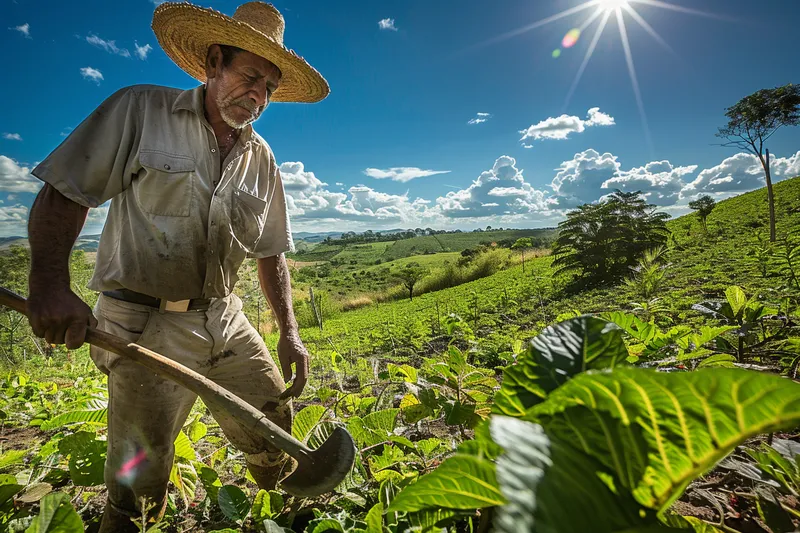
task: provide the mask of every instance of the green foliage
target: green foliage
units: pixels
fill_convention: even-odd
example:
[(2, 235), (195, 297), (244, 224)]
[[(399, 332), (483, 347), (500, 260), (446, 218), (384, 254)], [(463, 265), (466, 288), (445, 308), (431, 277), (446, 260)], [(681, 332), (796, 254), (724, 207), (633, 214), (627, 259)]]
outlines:
[(409, 296), (409, 299), (413, 299), (413, 290), (415, 286), (428, 272), (427, 270), (416, 264), (412, 263), (395, 272), (394, 276), (401, 282), (408, 292)]
[(82, 533), (85, 531), (80, 517), (71, 505), (69, 496), (64, 493), (58, 492), (45, 496), (41, 501), (39, 514), (35, 518), (25, 533)]
[[(219, 489), (217, 499), (220, 509), (226, 517), (238, 523), (242, 523), (250, 511), (251, 505), (249, 499), (241, 489), (236, 486), (230, 485), (225, 485)], [(263, 512), (263, 500), (261, 512)]]
[(665, 223), (669, 215), (654, 211), (655, 206), (647, 204), (639, 192), (627, 193), (616, 191), (607, 200), (594, 204), (585, 204), (567, 214), (567, 219), (559, 224), (559, 234), (553, 251), (556, 274), (570, 274), (576, 276), (582, 287), (614, 282), (622, 278), (647, 250), (666, 243), (668, 232)]
[(760, 150), (763, 143), (774, 131), (783, 126), (793, 126), (800, 123), (800, 86), (791, 84), (783, 86), (760, 90), (744, 98), (726, 110), (726, 115), (729, 123), (723, 128), (718, 129), (717, 137), (732, 140), (739, 146), (751, 150), (757, 147), (758, 151), (755, 155), (761, 156)]
[(621, 339), (621, 330), (616, 325), (591, 316), (580, 316), (548, 327), (532, 340), (527, 350), (517, 359), (515, 364), (506, 368), (502, 388), (495, 398), (493, 412), (520, 417), (572, 377), (587, 370), (612, 368), (624, 362), (629, 355)]
[(707, 232), (707, 218), (711, 213), (716, 205), (716, 201), (708, 195), (703, 195), (697, 199), (689, 202), (689, 207), (696, 211), (703, 227)]
[[(705, 473), (744, 440), (760, 433), (794, 427), (800, 423), (800, 385), (779, 377), (737, 369), (716, 369), (685, 373), (665, 373), (639, 368), (619, 367), (603, 372), (575, 370), (571, 379), (559, 379), (556, 387), (535, 396), (531, 408), (519, 400), (518, 421), (495, 415), (492, 420), (492, 439), (506, 450), (496, 463), (496, 485), (490, 478), (493, 462), (472, 456), (469, 473), (450, 472), (450, 465), (442, 472), (434, 471), (400, 492), (389, 509), (414, 511), (436, 506), (463, 510), (459, 497), (441, 498), (442, 494), (457, 490), (464, 503), (475, 497), (476, 489), (459, 485), (479, 481), (482, 492), (499, 487), (509, 503), (502, 507), (498, 521), (499, 531), (618, 532), (659, 524), (659, 520), (692, 480)], [(586, 329), (586, 317), (578, 317), (542, 333), (538, 344), (566, 354), (569, 361), (601, 360), (601, 353), (623, 353), (625, 349), (617, 327), (602, 329), (592, 342), (574, 332)], [(524, 374), (536, 376), (558, 368), (550, 358), (520, 358), (518, 364), (529, 368)], [(500, 395), (515, 396), (519, 389), (518, 381), (504, 382)], [(448, 460), (466, 471), (460, 455)], [(491, 504), (479, 499), (475, 507)], [(559, 374), (570, 375), (570, 369)]]

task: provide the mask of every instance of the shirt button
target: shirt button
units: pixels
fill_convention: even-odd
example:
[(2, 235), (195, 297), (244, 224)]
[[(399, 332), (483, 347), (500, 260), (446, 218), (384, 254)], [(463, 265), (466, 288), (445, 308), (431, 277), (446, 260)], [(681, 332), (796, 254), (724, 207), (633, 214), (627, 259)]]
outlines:
[(215, 153), (216, 151), (215, 147), (214, 149), (213, 147), (211, 150), (212, 153)]
[(166, 170), (170, 170), (170, 165), (166, 164), (165, 163), (164, 167)]

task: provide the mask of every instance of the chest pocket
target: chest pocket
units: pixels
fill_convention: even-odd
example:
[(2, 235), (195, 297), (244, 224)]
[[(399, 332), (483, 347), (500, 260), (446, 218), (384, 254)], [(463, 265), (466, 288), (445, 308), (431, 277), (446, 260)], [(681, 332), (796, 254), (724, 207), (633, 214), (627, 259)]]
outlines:
[(253, 252), (257, 243), (260, 239), (265, 225), (267, 202), (239, 188), (234, 188), (232, 196), (231, 223), (231, 230), (234, 236), (244, 250), (248, 252)]
[(143, 211), (152, 215), (185, 217), (190, 215), (190, 209), (194, 192), (194, 184), (196, 164), (193, 158), (152, 151), (148, 152), (142, 151), (139, 156), (143, 170), (135, 181), (136, 198)]

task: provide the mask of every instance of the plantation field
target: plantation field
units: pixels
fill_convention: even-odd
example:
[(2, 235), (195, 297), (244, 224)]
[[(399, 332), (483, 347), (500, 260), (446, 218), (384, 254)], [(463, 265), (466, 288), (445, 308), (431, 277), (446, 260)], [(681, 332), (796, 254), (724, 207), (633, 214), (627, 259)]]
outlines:
[(425, 235), (393, 241), (359, 244), (342, 244), (335, 241), (328, 243), (310, 244), (303, 250), (289, 255), (292, 259), (305, 262), (314, 261), (332, 260), (338, 263), (351, 263), (355, 260), (358, 264), (372, 264), (378, 260), (385, 262), (412, 256), (448, 252), (457, 252), (476, 247), (483, 243), (496, 243), (500, 241), (515, 241), (519, 238), (530, 237), (545, 239), (553, 238), (554, 229), (529, 229), (527, 230), (503, 230)]
[[(166, 517), (156, 531), (326, 532), (487, 531), (549, 531), (554, 533), (673, 532), (738, 533), (795, 531), (800, 524), (800, 382), (800, 234), (800, 177), (775, 184), (778, 242), (768, 244), (766, 191), (759, 190), (720, 202), (702, 225), (695, 213), (667, 222), (671, 236), (645, 298), (643, 275), (632, 271), (627, 283), (584, 289), (557, 273), (550, 255), (527, 258), (524, 273), (516, 252), (489, 250), (480, 255), (506, 253), (511, 259), (497, 273), (450, 288), (395, 300), (365, 297), (364, 306), (347, 312), (331, 304), (332, 293), (351, 298), (368, 290), (387, 291), (389, 273), (414, 262), (434, 272), (463, 258), (460, 251), (476, 246), (494, 232), (435, 235), (370, 245), (316, 245), (311, 253), (326, 263), (295, 270), (295, 303), (302, 338), (311, 354), (311, 376), (303, 395), (295, 404), (294, 436), (316, 448), (335, 427), (347, 428), (359, 448), (353, 472), (335, 492), (317, 499), (296, 498), (282, 491), (260, 491), (246, 472), (243, 455), (231, 447), (200, 401), (177, 439)], [(106, 495), (102, 480), (106, 430), (107, 382), (89, 360), (86, 346), (74, 351), (34, 344), (17, 315), (0, 311), (0, 350), (5, 359), (0, 381), (0, 522), (23, 531), (47, 509), (57, 509), (64, 521), (95, 528)], [(275, 358), (279, 335), (256, 288), (254, 263), (246, 263), (237, 288), (249, 319), (258, 326)], [(25, 256), (21, 251), (7, 260), (3, 283), (24, 293)], [(321, 295), (324, 319), (322, 327), (310, 318), (307, 302), (297, 297), (311, 286)], [(71, 264), (75, 285), (86, 284), (90, 264), (78, 253)], [(439, 253), (417, 254), (435, 241)], [(85, 288), (81, 296), (94, 303)]]

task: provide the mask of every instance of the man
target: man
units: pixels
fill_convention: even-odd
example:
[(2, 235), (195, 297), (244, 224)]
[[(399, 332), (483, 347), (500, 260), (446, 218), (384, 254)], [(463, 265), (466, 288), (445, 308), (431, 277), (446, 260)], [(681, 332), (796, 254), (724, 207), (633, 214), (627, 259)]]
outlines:
[[(32, 172), (46, 183), (32, 206), (28, 227), (32, 256), (28, 310), (33, 331), (52, 343), (65, 343), (71, 350), (83, 344), (88, 325), (136, 342), (196, 370), (250, 403), (289, 432), (291, 427), (291, 397), (298, 397), (306, 382), (309, 356), (299, 337), (292, 309), (289, 275), (283, 253), (293, 248), (282, 182), (270, 147), (250, 126), (271, 101), (317, 102), (330, 92), (326, 80), (304, 60), (283, 46), (284, 19), (273, 6), (254, 1), (240, 6), (232, 18), (185, 3), (164, 3), (154, 10), (153, 29), (164, 51), (183, 69), (204, 84), (188, 91), (142, 84), (121, 89), (106, 100)], [(108, 449), (105, 476), (109, 496), (100, 532), (138, 531), (128, 517), (139, 516), (142, 504), (154, 505), (156, 517), (163, 513), (175, 439), (195, 402), (196, 395), (120, 356), (92, 347), (91, 358), (109, 378)], [(89, 287), (102, 293), (93, 312), (70, 289), (68, 257), (89, 210), (112, 200)], [(257, 259), (260, 284), (281, 330), (277, 351), (285, 383), (261, 338), (242, 314), (242, 301), (232, 292), (242, 260), (249, 256)], [(249, 434), (223, 413), (211, 412), (231, 442), (246, 455), (248, 469), (262, 488), (273, 488), (287, 465), (286, 456), (263, 440)], [(291, 388), (285, 389), (294, 365), (297, 374)]]

